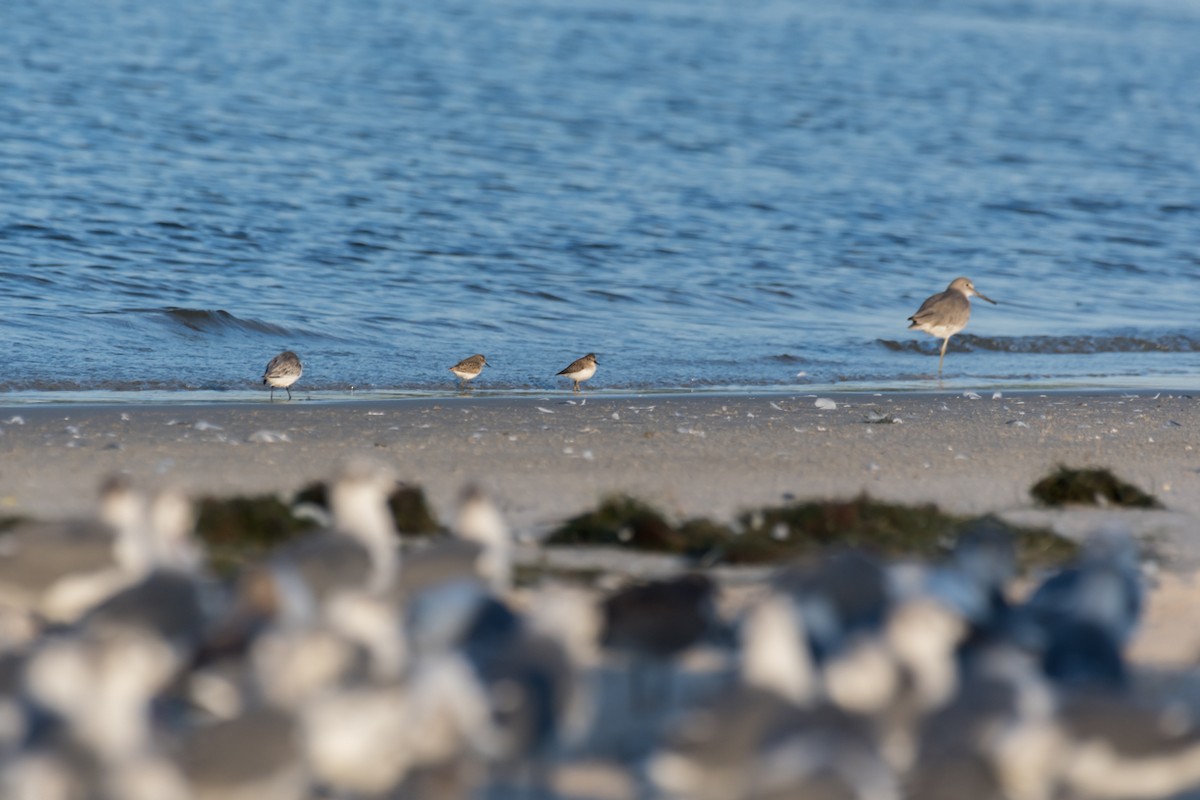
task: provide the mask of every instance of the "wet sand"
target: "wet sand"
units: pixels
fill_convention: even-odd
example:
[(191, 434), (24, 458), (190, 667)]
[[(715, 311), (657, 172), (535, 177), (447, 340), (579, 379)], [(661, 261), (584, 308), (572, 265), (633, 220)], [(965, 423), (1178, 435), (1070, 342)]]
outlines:
[[(1184, 664), (1200, 651), (1200, 638), (1184, 623), (1200, 589), (1192, 574), (1200, 564), (1200, 401), (1179, 395), (1031, 394), (973, 397), (964, 395), (694, 396), (686, 395), (407, 399), (345, 403), (287, 402), (207, 405), (23, 406), (0, 409), (0, 512), (48, 519), (90, 514), (103, 477), (124, 470), (145, 487), (178, 486), (193, 494), (229, 495), (290, 490), (331, 475), (344, 458), (365, 454), (393, 467), (399, 478), (423, 486), (439, 518), (449, 520), (462, 485), (477, 480), (490, 490), (519, 533), (534, 536), (614, 491), (634, 494), (677, 516), (731, 517), (744, 508), (796, 499), (849, 497), (864, 492), (885, 501), (934, 502), (953, 513), (996, 513), (1015, 522), (1049, 524), (1066, 535), (1080, 536), (1102, 524), (1121, 523), (1152, 544), (1164, 573), (1134, 654), (1157, 663)], [(1166, 510), (1040, 509), (1033, 502), (1028, 489), (1058, 464), (1106, 467), (1163, 501)]]

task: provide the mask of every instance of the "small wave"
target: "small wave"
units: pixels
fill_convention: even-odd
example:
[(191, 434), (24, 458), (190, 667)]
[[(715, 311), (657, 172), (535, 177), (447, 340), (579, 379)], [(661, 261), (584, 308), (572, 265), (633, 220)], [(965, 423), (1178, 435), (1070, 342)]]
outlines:
[(1045, 209), (1037, 207), (1029, 203), (1018, 201), (1001, 203), (985, 203), (982, 207), (986, 210), (1014, 213), (1027, 216), (1033, 216), (1053, 218), (1057, 218), (1059, 215)]
[(267, 336), (277, 341), (294, 342), (302, 340), (332, 342), (356, 341), (354, 337), (349, 338), (329, 332), (285, 326), (256, 319), (241, 318), (221, 309), (198, 309), (178, 307), (149, 307), (145, 308), (129, 308), (112, 311), (88, 312), (85, 316), (109, 325), (136, 329), (148, 322), (155, 325), (162, 325), (175, 334), (189, 336), (199, 333), (206, 335), (252, 334)]
[(277, 336), (289, 336), (295, 333), (286, 327), (257, 320), (240, 318), (223, 310), (192, 309), (175, 307), (153, 311), (162, 315), (170, 322), (198, 332), (223, 332), (231, 330), (256, 332)]
[(629, 295), (597, 288), (585, 289), (585, 293), (591, 296), (597, 297), (610, 302), (628, 302), (635, 301), (635, 298)]
[[(1001, 337), (982, 337), (966, 334), (954, 336), (952, 346), (957, 350), (1047, 354), (1080, 354), (1162, 352), (1185, 353), (1200, 352), (1200, 338), (1194, 334), (1172, 333), (1153, 336), (1143, 336), (1127, 334), (1116, 335)], [(881, 339), (877, 342), (890, 351), (921, 353), (936, 352), (940, 345), (936, 339), (918, 339), (899, 341)]]
[(530, 298), (554, 302), (563, 303), (567, 302), (565, 298), (542, 290), (537, 290), (517, 289), (516, 293)]

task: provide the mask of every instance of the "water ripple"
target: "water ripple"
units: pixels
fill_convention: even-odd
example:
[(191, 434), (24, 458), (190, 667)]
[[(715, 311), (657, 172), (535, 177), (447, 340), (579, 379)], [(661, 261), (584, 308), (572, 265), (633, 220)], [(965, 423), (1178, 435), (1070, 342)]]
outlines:
[(280, 348), (303, 349), (307, 387), (440, 388), (448, 365), (479, 350), (509, 366), (486, 374), (495, 387), (556, 386), (552, 372), (590, 349), (609, 353), (591, 386), (794, 385), (802, 371), (810, 382), (900, 385), (925, 373), (936, 341), (904, 332), (905, 318), (956, 275), (969, 274), (1000, 306), (981, 308), (951, 345), (948, 370), (997, 382), (1065, 376), (1102, 385), (1138, 380), (1199, 382), (1194, 298), (1200, 297), (1200, 141), (1194, 77), (1200, 73), (1200, 9), (1185, 3), (1120, 0), (1032, 0), (1018, 4), (861, 0), (845, 5), (777, 0), (649, 4), (627, 0), (497, 0), (493, 3), (399, 4), (371, 0), (144, 4), (39, 0), (6, 8), (0, 47), (15, 67), (0, 73), (0, 326), (6, 387), (245, 387)]

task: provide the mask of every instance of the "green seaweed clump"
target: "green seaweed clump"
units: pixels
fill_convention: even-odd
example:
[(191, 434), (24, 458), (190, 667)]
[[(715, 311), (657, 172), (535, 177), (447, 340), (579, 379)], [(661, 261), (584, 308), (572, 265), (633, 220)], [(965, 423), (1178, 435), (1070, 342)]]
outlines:
[[(607, 498), (597, 509), (567, 521), (545, 541), (551, 545), (577, 544), (610, 545), (693, 556), (702, 564), (763, 564), (816, 556), (832, 548), (857, 548), (882, 557), (915, 557), (932, 561), (947, 554), (960, 534), (979, 520), (947, 514), (930, 504), (910, 506), (880, 502), (863, 495), (850, 500), (807, 502), (747, 511), (739, 515), (733, 528), (705, 519), (689, 519), (673, 527), (660, 512), (640, 501), (624, 496)], [(1075, 544), (1047, 529), (1015, 528), (992, 518), (983, 518), (1012, 532), (1019, 562), (1024, 567), (1054, 565), (1072, 558), (1078, 550)]]
[(389, 494), (388, 501), (398, 532), (407, 535), (434, 535), (444, 532), (431, 511), (423, 491), (420, 487), (403, 485)]
[(15, 528), (29, 521), (27, 518), (15, 515), (5, 515), (0, 517), (0, 533), (6, 532)]
[(198, 500), (196, 532), (207, 548), (212, 566), (219, 574), (227, 574), (262, 556), (277, 546), (300, 536), (318, 527), (314, 521), (293, 515), (291, 507), (272, 494), (247, 497), (221, 498), (205, 497)]
[(1024, 568), (1060, 564), (1076, 555), (1077, 547), (1073, 542), (1047, 529), (1010, 526), (994, 517), (972, 518), (944, 513), (935, 504), (905, 505), (876, 501), (864, 494), (850, 500), (808, 502), (742, 513), (738, 520), (742, 533), (734, 539), (724, 557), (727, 563), (759, 563), (785, 558), (801, 558), (814, 556), (833, 547), (860, 549), (882, 557), (903, 557), (936, 560), (946, 555), (963, 531), (983, 521), (1007, 529), (1013, 535), (1019, 564)]
[(732, 544), (725, 560), (735, 563), (754, 563), (786, 556), (796, 557), (814, 554), (832, 546), (864, 549), (881, 556), (913, 556), (929, 558), (943, 553), (964, 520), (944, 513), (932, 504), (907, 506), (875, 501), (864, 495), (850, 500), (810, 502), (746, 512), (738, 517), (738, 527), (743, 531)]
[(661, 513), (646, 503), (626, 495), (615, 495), (604, 499), (596, 509), (569, 519), (546, 540), (546, 544), (579, 544), (629, 547), (633, 549), (672, 552), (688, 552), (691, 546), (686, 536), (672, 526)]
[(1029, 528), (1004, 525), (1014, 534), (1018, 566), (1022, 571), (1040, 568), (1057, 567), (1077, 558), (1080, 553), (1079, 543), (1044, 528)]
[(1091, 505), (1110, 505), (1140, 508), (1162, 508), (1161, 503), (1155, 498), (1133, 485), (1119, 479), (1109, 469), (1095, 468), (1075, 469), (1060, 465), (1055, 472), (1037, 482), (1030, 490), (1035, 499), (1046, 506), (1061, 506), (1070, 504)]

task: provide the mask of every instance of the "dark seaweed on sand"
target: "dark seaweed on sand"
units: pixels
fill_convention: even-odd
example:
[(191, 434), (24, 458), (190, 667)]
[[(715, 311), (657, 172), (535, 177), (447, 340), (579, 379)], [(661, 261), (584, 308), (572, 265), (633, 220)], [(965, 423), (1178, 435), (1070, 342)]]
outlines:
[(632, 549), (683, 553), (689, 544), (687, 538), (674, 528), (659, 511), (637, 499), (622, 494), (605, 498), (595, 510), (571, 518), (552, 534), (546, 543), (626, 546)]
[(208, 550), (211, 564), (218, 573), (226, 573), (260, 557), (275, 547), (315, 529), (318, 525), (314, 520), (294, 516), (291, 506), (273, 495), (226, 498), (203, 497), (198, 502), (196, 532)]
[(442, 533), (443, 529), (430, 509), (423, 491), (420, 487), (404, 485), (398, 488), (390, 494), (388, 500), (397, 529), (400, 533), (408, 535), (433, 535)]
[[(204, 497), (197, 503), (197, 534), (207, 547), (214, 568), (220, 573), (226, 574), (262, 556), (275, 547), (316, 529), (318, 521), (296, 510), (305, 503), (328, 509), (327, 486), (320, 482), (307, 485), (297, 493), (291, 505), (274, 495), (222, 498)], [(431, 512), (422, 489), (414, 486), (401, 485), (389, 495), (389, 502), (398, 532), (409, 535), (428, 535), (440, 533), (442, 529)]]
[(10, 515), (6, 515), (4, 516), (0, 516), (0, 533), (2, 533), (12, 529), (28, 521), (25, 517)]
[(1099, 468), (1076, 469), (1060, 465), (1055, 472), (1037, 482), (1030, 490), (1035, 499), (1046, 506), (1059, 506), (1071, 504), (1092, 505), (1109, 505), (1142, 508), (1162, 508), (1162, 504), (1155, 498), (1133, 485), (1119, 479), (1110, 470)]
[[(738, 520), (740, 534), (735, 537), (725, 560), (735, 563), (766, 562), (777, 558), (814, 555), (831, 547), (859, 548), (881, 556), (935, 559), (947, 553), (960, 533), (976, 519), (944, 513), (934, 504), (905, 505), (882, 502), (861, 494), (852, 500), (807, 502), (743, 513)], [(1019, 561), (1025, 567), (1058, 563), (1075, 555), (1076, 545), (1048, 530), (1010, 526), (993, 518), (994, 523), (1009, 529), (1016, 540)]]
[[(743, 512), (732, 527), (704, 519), (692, 519), (675, 526), (651, 506), (628, 496), (609, 497), (595, 510), (570, 519), (546, 540), (547, 545), (577, 544), (604, 545), (687, 555), (706, 563), (760, 564), (816, 555), (832, 547), (857, 547), (881, 556), (931, 558), (943, 555), (973, 519), (944, 513), (932, 504), (910, 506), (880, 502), (863, 495), (850, 500), (806, 502)], [(1021, 563), (1027, 567), (1061, 563), (1075, 554), (1076, 545), (1048, 530), (1005, 526), (1014, 534)]]

